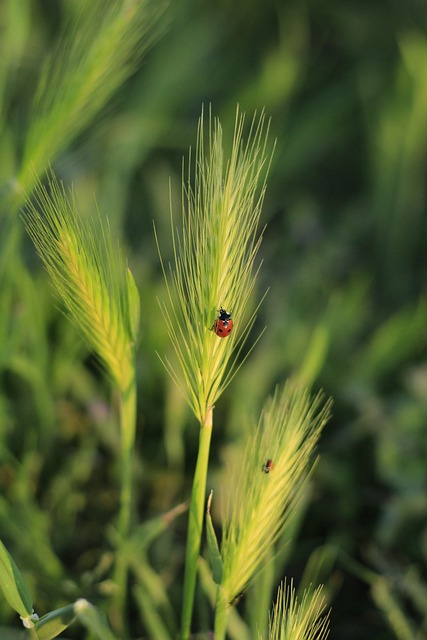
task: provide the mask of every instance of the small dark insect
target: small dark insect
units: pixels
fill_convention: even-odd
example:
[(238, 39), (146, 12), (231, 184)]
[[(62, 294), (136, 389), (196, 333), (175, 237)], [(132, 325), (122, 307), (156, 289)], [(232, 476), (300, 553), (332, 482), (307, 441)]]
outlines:
[(224, 308), (220, 308), (219, 314), (213, 325), (211, 329), (215, 332), (215, 334), (221, 338), (227, 337), (231, 332), (233, 328), (233, 321), (231, 317), (231, 313), (228, 313)]
[(274, 465), (272, 459), (267, 459), (267, 461), (262, 465), (261, 470), (265, 473), (267, 474), (268, 473), (273, 469)]
[(241, 592), (241, 593), (234, 597), (228, 604), (229, 607), (235, 606), (241, 600), (244, 595), (244, 592)]

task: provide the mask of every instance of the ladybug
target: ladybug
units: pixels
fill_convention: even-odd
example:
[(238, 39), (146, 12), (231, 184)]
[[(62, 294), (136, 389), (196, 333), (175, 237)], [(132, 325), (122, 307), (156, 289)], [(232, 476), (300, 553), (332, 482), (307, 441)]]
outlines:
[(267, 459), (267, 461), (262, 465), (261, 470), (265, 473), (267, 474), (273, 469), (274, 465), (272, 459)]
[(228, 336), (231, 332), (233, 328), (233, 321), (231, 318), (231, 313), (228, 313), (225, 309), (221, 308), (218, 316), (211, 330), (213, 330), (218, 337), (223, 338)]

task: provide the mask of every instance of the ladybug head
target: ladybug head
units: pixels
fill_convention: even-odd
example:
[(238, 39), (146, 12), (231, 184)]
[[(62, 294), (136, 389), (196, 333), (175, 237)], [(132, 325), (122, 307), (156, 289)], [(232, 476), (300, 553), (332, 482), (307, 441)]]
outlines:
[(224, 309), (221, 306), (219, 314), (218, 319), (223, 321), (225, 322), (230, 320), (231, 318), (231, 313), (229, 313)]

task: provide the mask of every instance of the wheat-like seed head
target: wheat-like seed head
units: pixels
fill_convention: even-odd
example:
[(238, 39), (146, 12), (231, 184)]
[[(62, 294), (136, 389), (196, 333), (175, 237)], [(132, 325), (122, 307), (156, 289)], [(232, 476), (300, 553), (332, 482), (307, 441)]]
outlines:
[(83, 223), (78, 214), (74, 194), (66, 192), (51, 173), (47, 188), (37, 183), (34, 200), (27, 205), (25, 221), (29, 233), (74, 324), (104, 363), (109, 374), (122, 392), (127, 390), (133, 377), (133, 357), (135, 334), (138, 328), (133, 325), (133, 318), (138, 316), (134, 308), (135, 290), (132, 278), (124, 263), (118, 246), (113, 244), (108, 228), (102, 224), (98, 213), (98, 228)]
[[(322, 408), (320, 395), (311, 401), (308, 392), (286, 386), (281, 390), (277, 390), (266, 405), (257, 428), (249, 438), (238, 467), (229, 474), (229, 489), (227, 493), (221, 551), (223, 562), (223, 573), (222, 586), (226, 599), (230, 601), (243, 591), (261, 566), (266, 555), (292, 518), (299, 504), (307, 477), (312, 467), (312, 454), (322, 429), (329, 415), (330, 404), (326, 403)], [(265, 466), (268, 459), (272, 463), (267, 470)]]
[[(258, 227), (265, 190), (268, 158), (266, 147), (268, 128), (263, 115), (254, 118), (244, 141), (244, 116), (237, 112), (233, 140), (229, 157), (225, 161), (221, 125), (210, 116), (206, 143), (203, 114), (199, 123), (194, 166), (194, 180), (191, 174), (191, 155), (187, 180), (183, 182), (183, 204), (181, 228), (172, 230), (174, 262), (168, 271), (164, 268), (168, 291), (168, 301), (160, 304), (183, 375), (183, 379), (171, 362), (165, 361), (166, 368), (182, 390), (196, 416), (202, 423), (208, 409), (212, 407), (236, 371), (236, 359), (255, 317), (248, 310), (259, 266), (254, 265), (261, 238)], [(221, 307), (232, 313), (234, 330), (227, 338), (219, 339), (211, 329)]]
[[(302, 598), (298, 601), (292, 582), (288, 587), (286, 583), (279, 586), (277, 598), (270, 616), (267, 640), (326, 640), (329, 633), (329, 615), (322, 615), (325, 607), (325, 601), (322, 594), (322, 587), (304, 592)], [(257, 640), (265, 640), (265, 634), (260, 634)]]
[(68, 28), (44, 67), (31, 110), (21, 169), (18, 176), (19, 183), (28, 194), (32, 189), (35, 172), (41, 175), (57, 156), (88, 124), (129, 76), (138, 66), (142, 57), (159, 33), (160, 27), (159, 19), (165, 7), (165, 2), (146, 0), (94, 0), (89, 3), (81, 3), (77, 19)]

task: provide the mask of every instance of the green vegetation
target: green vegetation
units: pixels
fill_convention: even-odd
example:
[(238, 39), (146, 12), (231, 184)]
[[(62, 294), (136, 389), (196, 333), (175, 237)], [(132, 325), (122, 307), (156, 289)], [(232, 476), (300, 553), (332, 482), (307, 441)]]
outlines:
[[(427, 263), (425, 259), (427, 146), (427, 9), (418, 3), (297, 2), (170, 2), (117, 0), (4, 0), (0, 10), (0, 631), (1, 640), (189, 638), (271, 639), (420, 640), (427, 635), (427, 502), (425, 462), (427, 453)], [(221, 306), (232, 313), (233, 331), (223, 340), (211, 330)]]

